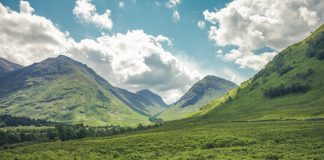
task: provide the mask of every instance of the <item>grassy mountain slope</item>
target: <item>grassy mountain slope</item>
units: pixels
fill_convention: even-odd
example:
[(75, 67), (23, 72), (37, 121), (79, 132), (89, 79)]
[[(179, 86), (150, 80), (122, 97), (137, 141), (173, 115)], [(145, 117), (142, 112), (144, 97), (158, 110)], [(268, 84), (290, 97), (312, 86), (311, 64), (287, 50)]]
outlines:
[(212, 100), (221, 97), (226, 93), (237, 86), (237, 85), (232, 82), (226, 80), (215, 76), (206, 76), (201, 80), (194, 84), (178, 101), (171, 105), (171, 107), (167, 110), (157, 115), (157, 117), (161, 118), (165, 120), (172, 120), (179, 119), (190, 116), (194, 113), (199, 110), (199, 108), (207, 104)]
[(64, 56), (60, 56), (56, 58), (50, 58), (40, 63), (34, 64), (25, 68), (5, 74), (0, 80), (0, 114), (9, 114), (17, 116), (24, 116), (34, 118), (49, 119), (47, 120), (71, 123), (83, 123), (91, 125), (105, 125), (109, 124), (120, 125), (136, 125), (139, 123), (148, 123), (148, 117), (139, 113), (132, 109), (115, 96), (111, 91), (115, 88), (85, 65)]
[(305, 40), (304, 40), (289, 47), (281, 52), (262, 70), (251, 79), (241, 85), (238, 89), (234, 90), (224, 97), (215, 101), (204, 107), (202, 114), (205, 114), (205, 118), (212, 121), (217, 120), (254, 120), (277, 119), (289, 119), (324, 118), (324, 59), (324, 24)]
[(4, 59), (0, 57), (0, 76), (8, 72), (23, 68), (24, 67), (18, 64), (13, 63)]

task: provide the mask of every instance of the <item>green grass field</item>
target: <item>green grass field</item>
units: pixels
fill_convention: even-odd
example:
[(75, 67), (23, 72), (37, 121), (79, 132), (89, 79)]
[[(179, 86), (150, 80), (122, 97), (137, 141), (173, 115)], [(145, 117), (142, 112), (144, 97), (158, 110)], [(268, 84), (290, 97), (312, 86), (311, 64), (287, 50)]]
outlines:
[(124, 134), (110, 137), (98, 138), (88, 138), (80, 140), (74, 140), (63, 142), (56, 142), (42, 143), (0, 151), (0, 160), (15, 160), (32, 159), (36, 160), (67, 159), (75, 160), (82, 159), (86, 160), (97, 159), (132, 159), (136, 160), (151, 159), (297, 159), (324, 159), (324, 125), (323, 121), (283, 121), (261, 122), (238, 122), (216, 123), (207, 123), (193, 119), (188, 119), (164, 124), (164, 126), (152, 129), (129, 134)]

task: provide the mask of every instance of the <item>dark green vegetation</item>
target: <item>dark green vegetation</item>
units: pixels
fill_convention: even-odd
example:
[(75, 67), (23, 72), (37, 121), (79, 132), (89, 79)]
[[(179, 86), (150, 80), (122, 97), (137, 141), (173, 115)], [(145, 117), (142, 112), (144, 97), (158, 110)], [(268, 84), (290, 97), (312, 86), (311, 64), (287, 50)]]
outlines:
[(281, 52), (258, 73), (251, 79), (245, 82), (238, 88), (229, 93), (221, 99), (217, 99), (201, 109), (201, 113), (208, 119), (212, 119), (216, 121), (247, 120), (287, 119), (324, 118), (324, 61), (317, 56), (309, 56), (311, 50), (316, 50), (316, 52), (323, 49), (324, 26), (323, 25), (304, 40), (289, 47)]
[(211, 101), (217, 98), (219, 98), (223, 96), (229, 91), (237, 87), (237, 85), (232, 82), (226, 80), (215, 76), (206, 76), (201, 80), (194, 84), (178, 101), (171, 105), (171, 107), (163, 112), (156, 115), (156, 117), (162, 118), (164, 120), (174, 120), (192, 116), (192, 114), (198, 111), (200, 107), (205, 105), (209, 103)]
[(6, 150), (0, 151), (0, 159), (7, 160), (22, 160), (29, 159), (40, 160), (45, 159), (49, 160), (53, 159), (82, 159), (87, 160), (98, 159), (132, 159), (136, 160), (149, 159), (251, 159), (324, 159), (324, 128), (323, 121), (284, 121), (262, 122), (238, 122), (216, 123), (207, 123), (202, 120), (192, 119), (167, 123), (161, 127), (129, 134), (125, 134), (102, 138), (88, 138), (80, 140), (73, 140), (65, 142), (59, 142), (43, 143)]
[(131, 132), (150, 128), (160, 126), (159, 124), (144, 126), (140, 124), (135, 128), (128, 127), (114, 126), (113, 125), (107, 126), (102, 126), (96, 127), (86, 126), (82, 124), (70, 125), (54, 122), (50, 122), (46, 120), (35, 119), (31, 119), (27, 117), (13, 117), (9, 115), (0, 115), (0, 148), (11, 148), (24, 145), (38, 142), (59, 141), (64, 141), (74, 139), (79, 139), (87, 137), (98, 137), (115, 135), (117, 134)]
[[(60, 56), (56, 58), (51, 58), (39, 63), (3, 74), (0, 80), (0, 113), (48, 120), (74, 124), (83, 123), (89, 125), (111, 125), (136, 126), (140, 123), (149, 124), (149, 120), (150, 116), (166, 109), (166, 106), (160, 97), (149, 91), (136, 93), (133, 93), (123, 89), (115, 87), (110, 84), (85, 65), (64, 56)], [(150, 94), (150, 96), (141, 96), (144, 94)]]
[(309, 40), (308, 42), (309, 48), (307, 50), (307, 56), (311, 57), (315, 57), (321, 60), (323, 60), (324, 58), (324, 33), (322, 33), (324, 32), (320, 33), (315, 37), (314, 38)]
[(15, 117), (8, 115), (0, 115), (0, 127), (15, 126), (29, 126), (33, 125), (38, 126), (46, 126), (55, 125), (56, 123), (45, 120), (36, 119), (32, 119), (28, 117)]
[(23, 66), (13, 63), (4, 59), (0, 57), (0, 76), (1, 76), (6, 73), (12, 71), (22, 68), (23, 68)]

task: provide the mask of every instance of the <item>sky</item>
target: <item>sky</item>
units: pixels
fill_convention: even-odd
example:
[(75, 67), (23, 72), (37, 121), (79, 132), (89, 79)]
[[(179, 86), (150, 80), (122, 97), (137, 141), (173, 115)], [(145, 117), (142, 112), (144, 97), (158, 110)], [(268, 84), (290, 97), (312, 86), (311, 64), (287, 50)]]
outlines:
[(57, 0), (53, 1), (35, 0), (0, 0), (0, 56), (9, 60), (26, 66), (43, 60), (49, 57), (54, 57), (62, 54), (69, 56), (88, 65), (113, 85), (135, 92), (142, 89), (148, 89), (160, 95), (168, 103), (172, 103), (178, 99), (197, 81), (207, 75), (215, 75), (239, 84), (252, 76), (261, 69), (277, 54), (288, 46), (301, 40), (324, 22), (324, 2), (320, 0), (232, 0), (205, 0), (201, 1), (193, 0)]

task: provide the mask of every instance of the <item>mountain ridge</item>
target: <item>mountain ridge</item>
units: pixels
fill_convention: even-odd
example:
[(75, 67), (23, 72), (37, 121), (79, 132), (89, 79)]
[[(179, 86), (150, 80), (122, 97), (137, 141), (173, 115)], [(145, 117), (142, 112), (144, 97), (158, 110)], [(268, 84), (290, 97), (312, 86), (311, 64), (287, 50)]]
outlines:
[(9, 61), (5, 59), (0, 57), (0, 76), (6, 73), (19, 69), (23, 68), (23, 66)]
[[(137, 106), (124, 103), (127, 98), (121, 99), (120, 97), (126, 93), (133, 96), (137, 96), (136, 94), (123, 89), (112, 86), (110, 83), (98, 75), (90, 68), (86, 65), (72, 59), (72, 58), (61, 55), (55, 58), (49, 58), (41, 62), (4, 74), (0, 81), (0, 109), (0, 113), (5, 114), (11, 114), (21, 116), (29, 116), (33, 118), (43, 118), (55, 121), (70, 123), (84, 123), (92, 125), (102, 125), (106, 124), (123, 125), (136, 125), (139, 123), (149, 124), (150, 111), (144, 109), (157, 106)], [(123, 94), (119, 94), (121, 90)]]

